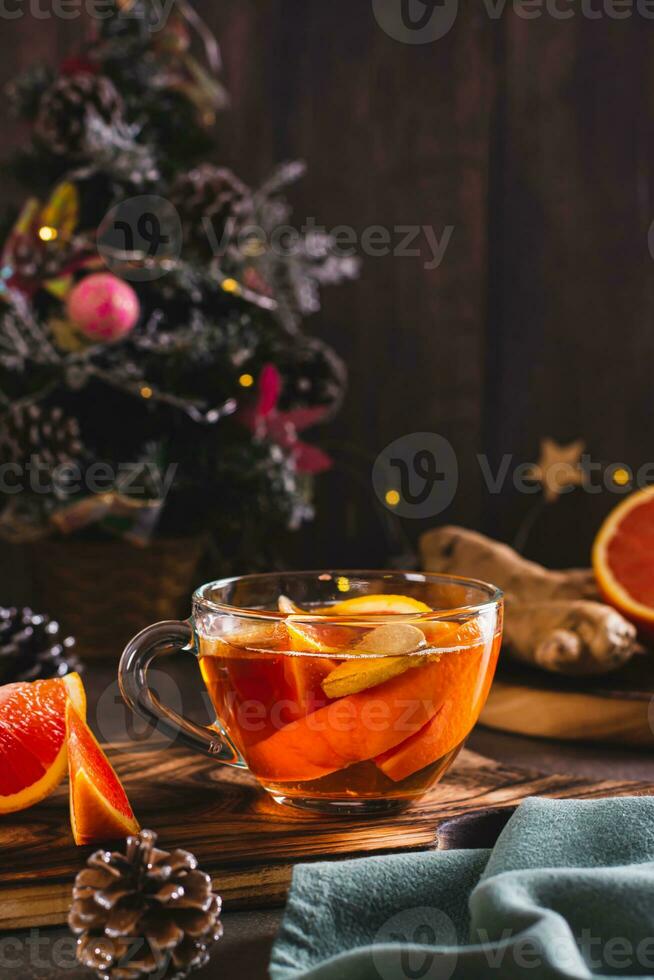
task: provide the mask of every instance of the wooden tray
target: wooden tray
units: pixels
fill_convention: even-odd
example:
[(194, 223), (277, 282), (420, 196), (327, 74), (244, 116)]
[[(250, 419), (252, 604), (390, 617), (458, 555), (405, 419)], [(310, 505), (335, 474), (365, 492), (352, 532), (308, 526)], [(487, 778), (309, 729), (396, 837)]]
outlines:
[[(122, 778), (142, 825), (157, 830), (162, 847), (189, 847), (212, 877), (228, 908), (273, 906), (284, 903), (294, 862), (338, 858), (439, 847), (438, 825), (457, 816), (495, 808), (513, 807), (528, 795), (587, 797), (654, 793), (654, 786), (642, 783), (605, 781), (591, 782), (576, 776), (550, 775), (510, 768), (464, 750), (444, 781), (405, 812), (384, 818), (362, 819), (317, 816), (280, 807), (260, 791), (247, 773), (218, 766), (212, 759), (177, 749), (136, 749), (132, 746), (109, 746), (109, 754)], [(52, 797), (28, 811), (0, 818), (0, 898), (3, 929), (62, 923), (67, 915), (73, 878), (93, 848), (76, 848), (69, 833), (67, 788), (63, 785)], [(449, 832), (443, 836), (443, 846), (448, 846)], [(498, 827), (497, 816), (490, 821)]]
[(515, 664), (504, 655), (480, 722), (491, 728), (516, 734), (576, 741), (594, 741), (645, 748), (654, 746), (654, 655), (650, 652), (637, 657), (621, 670), (599, 678), (567, 678)]

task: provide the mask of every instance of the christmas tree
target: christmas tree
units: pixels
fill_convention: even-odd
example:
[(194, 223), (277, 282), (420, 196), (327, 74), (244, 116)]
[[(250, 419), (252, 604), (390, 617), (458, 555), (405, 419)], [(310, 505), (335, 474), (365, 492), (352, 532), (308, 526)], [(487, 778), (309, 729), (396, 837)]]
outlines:
[(220, 82), (218, 45), (194, 10), (178, 2), (165, 25), (156, 24), (149, 0), (118, 1), (109, 16), (96, 21), (90, 41), (56, 71), (37, 67), (15, 82), (10, 93), (17, 112), (30, 124), (30, 142), (9, 164), (29, 190), (30, 197), (6, 222), (0, 277), (0, 457), (5, 465), (5, 494), (0, 531), (18, 541), (48, 533), (119, 534), (143, 544), (152, 536), (213, 531), (226, 565), (262, 558), (278, 531), (310, 519), (313, 476), (330, 465), (327, 455), (302, 439), (301, 432), (331, 415), (341, 400), (346, 371), (333, 351), (301, 331), (303, 317), (319, 307), (319, 286), (356, 276), (356, 261), (337, 257), (330, 236), (317, 229), (292, 234), (284, 188), (303, 174), (301, 163), (283, 164), (259, 189), (251, 190), (231, 171), (212, 162), (212, 127), (228, 98)]

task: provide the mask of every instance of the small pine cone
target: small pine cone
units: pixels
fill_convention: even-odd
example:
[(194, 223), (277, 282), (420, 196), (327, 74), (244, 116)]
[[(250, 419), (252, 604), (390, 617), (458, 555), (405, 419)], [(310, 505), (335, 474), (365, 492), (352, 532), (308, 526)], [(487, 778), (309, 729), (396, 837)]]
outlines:
[(77, 936), (77, 959), (104, 980), (141, 980), (156, 971), (158, 980), (180, 980), (209, 961), (211, 946), (222, 936), (221, 898), (212, 891), (210, 876), (197, 869), (197, 861), (191, 853), (178, 849), (169, 853), (155, 848), (157, 834), (145, 829), (138, 835), (127, 838), (126, 853), (97, 850), (87, 861), (87, 867), (78, 873), (73, 890), (73, 899), (68, 918), (69, 927)]
[[(185, 242), (202, 248), (206, 251), (214, 243), (222, 248), (231, 241), (252, 214), (251, 194), (246, 186), (230, 170), (205, 163), (177, 177), (171, 188), (170, 200), (177, 210), (181, 219)], [(212, 232), (206, 228), (207, 219), (211, 224)]]
[(82, 671), (82, 666), (74, 653), (75, 640), (72, 636), (64, 637), (58, 623), (46, 615), (35, 614), (28, 606), (21, 609), (0, 607), (0, 684), (64, 676), (73, 671)]
[(61, 464), (78, 461), (83, 453), (79, 424), (75, 418), (66, 416), (60, 407), (46, 408), (36, 404), (23, 408), (12, 408), (0, 426), (0, 458), (25, 467), (28, 463), (40, 470), (51, 471)]
[(123, 119), (124, 102), (109, 77), (83, 72), (60, 76), (46, 91), (41, 100), (35, 124), (35, 134), (54, 154), (78, 156), (85, 153), (88, 127), (93, 117), (112, 127)]

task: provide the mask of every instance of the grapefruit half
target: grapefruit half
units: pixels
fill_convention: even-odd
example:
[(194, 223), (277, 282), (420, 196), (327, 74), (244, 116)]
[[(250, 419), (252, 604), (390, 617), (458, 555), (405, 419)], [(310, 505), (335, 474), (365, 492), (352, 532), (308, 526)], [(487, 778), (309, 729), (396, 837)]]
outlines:
[(67, 703), (73, 704), (82, 718), (86, 712), (86, 699), (81, 679), (76, 672), (60, 678), (14, 683), (0, 687), (0, 813), (15, 812), (34, 805), (52, 793), (65, 775), (67, 759), (65, 713)]
[(646, 633), (654, 634), (654, 485), (635, 492), (624, 499), (606, 518), (595, 539), (592, 556), (593, 567), (599, 588), (605, 600)]

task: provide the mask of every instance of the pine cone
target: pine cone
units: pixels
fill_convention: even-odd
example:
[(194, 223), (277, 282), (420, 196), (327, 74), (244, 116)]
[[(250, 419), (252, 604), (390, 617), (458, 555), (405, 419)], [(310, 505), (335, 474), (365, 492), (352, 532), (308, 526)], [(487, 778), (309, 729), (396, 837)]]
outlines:
[(195, 857), (187, 851), (177, 849), (170, 853), (155, 848), (157, 834), (145, 829), (138, 835), (127, 838), (126, 853), (97, 850), (88, 860), (87, 867), (78, 873), (73, 890), (73, 900), (68, 919), (70, 928), (77, 936), (77, 959), (104, 980), (138, 980), (156, 971), (158, 980), (180, 980), (209, 961), (210, 947), (223, 935), (220, 921), (221, 899), (212, 890), (210, 877), (198, 869)]
[[(205, 163), (177, 177), (171, 188), (170, 199), (180, 215), (185, 242), (210, 252), (213, 243), (223, 247), (234, 238), (240, 228), (252, 214), (251, 194), (246, 186), (230, 170)], [(212, 233), (205, 226), (207, 218), (211, 223)]]
[(78, 156), (83, 155), (86, 149), (88, 129), (94, 118), (111, 127), (123, 120), (124, 102), (109, 77), (82, 72), (60, 76), (46, 91), (41, 100), (35, 126), (35, 134), (54, 154)]
[(65, 415), (61, 407), (47, 408), (36, 404), (23, 408), (12, 408), (0, 427), (0, 457), (3, 461), (16, 463), (24, 468), (28, 463), (38, 469), (51, 472), (60, 464), (78, 461), (83, 452), (79, 426), (77, 419)]
[(0, 684), (64, 676), (73, 671), (81, 671), (82, 666), (73, 651), (75, 640), (71, 637), (62, 637), (59, 624), (48, 616), (35, 614), (27, 607), (21, 609), (0, 607)]

